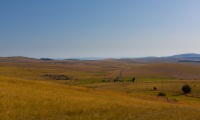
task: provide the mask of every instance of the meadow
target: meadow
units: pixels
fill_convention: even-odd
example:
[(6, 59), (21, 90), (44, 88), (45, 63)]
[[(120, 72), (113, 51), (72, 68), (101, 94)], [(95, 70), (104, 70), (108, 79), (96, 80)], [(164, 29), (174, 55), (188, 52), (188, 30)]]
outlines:
[[(199, 64), (189, 63), (140, 63), (133, 61), (104, 60), (100, 61), (76, 61), (72, 60), (62, 61), (46, 61), (24, 58), (0, 58), (0, 120), (92, 120), (96, 119), (111, 120), (131, 120), (135, 119), (140, 120), (167, 120), (171, 119), (178, 120), (198, 120), (200, 117), (200, 79), (199, 75), (200, 68)], [(57, 80), (44, 76), (44, 74), (59, 75), (65, 75), (70, 77), (70, 80)], [(133, 82), (126, 81), (122, 82), (112, 82), (118, 76), (121, 69), (123, 69), (122, 77), (127, 81), (133, 77), (137, 79)], [(184, 84), (189, 84), (192, 89), (191, 95), (187, 96), (183, 94), (181, 89)], [(165, 92), (167, 96), (163, 97), (157, 96), (159, 92)], [(152, 90), (155, 86), (158, 90)]]

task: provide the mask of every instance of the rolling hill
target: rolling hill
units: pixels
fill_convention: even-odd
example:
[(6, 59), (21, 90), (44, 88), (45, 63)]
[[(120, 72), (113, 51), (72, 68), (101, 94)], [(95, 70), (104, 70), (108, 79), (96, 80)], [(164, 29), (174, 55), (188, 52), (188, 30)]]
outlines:
[(30, 79), (39, 79), (37, 80), (45, 79), (43, 76), (46, 74), (63, 74), (71, 77), (72, 79), (77, 80), (84, 82), (84, 79), (90, 79), (101, 80), (107, 78), (114, 79), (119, 73), (122, 68), (124, 77), (137, 77), (142, 78), (140, 77), (147, 78), (158, 77), (162, 78), (181, 79), (200, 79), (200, 64), (193, 62), (181, 62), (177, 61), (175, 62), (171, 62), (166, 59), (164, 59), (168, 62), (146, 62), (145, 60), (135, 59), (122, 59), (124, 60), (118, 59), (96, 60), (41, 60), (29, 58), (21, 57), (10, 57), (6, 58), (0, 58), (0, 62), (1, 68), (0, 75), (7, 77), (13, 76), (21, 78)]
[[(196, 63), (164, 62), (145, 62), (142, 60), (134, 59), (120, 60), (116, 59), (98, 60), (42, 60), (23, 57), (8, 57), (0, 59), (0, 120), (39, 120), (53, 120), (57, 119), (62, 120), (70, 119), (85, 120), (102, 119), (106, 120), (113, 119), (119, 120), (124, 119), (134, 119), (143, 120), (147, 119), (152, 120), (157, 120), (161, 119), (166, 120), (173, 118), (174, 119), (180, 119), (184, 120), (191, 119), (195, 120), (199, 119), (200, 105), (199, 103), (200, 91), (199, 87), (200, 83), (200, 65)], [(121, 69), (123, 70), (123, 79), (129, 79), (136, 76), (136, 83), (130, 82), (115, 83), (111, 81), (118, 76)], [(194, 97), (188, 97), (181, 94), (181, 86), (186, 83), (191, 84), (193, 91), (191, 94)], [(168, 95), (165, 97), (157, 97), (158, 93), (165, 91)], [(152, 87), (155, 87), (159, 90), (153, 91)], [(101, 81), (105, 79), (105, 83)]]

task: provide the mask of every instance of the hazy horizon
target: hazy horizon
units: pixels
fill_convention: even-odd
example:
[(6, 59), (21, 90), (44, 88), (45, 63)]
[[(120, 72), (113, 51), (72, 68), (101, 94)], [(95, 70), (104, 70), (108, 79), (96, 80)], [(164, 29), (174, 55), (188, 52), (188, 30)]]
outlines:
[(45, 1), (39, 0), (30, 1), (24, 0), (8, 0), (4, 1), (0, 1), (0, 56), (4, 57), (11, 56), (22, 56), (34, 58), (80, 58), (89, 57), (112, 58), (119, 58), (123, 57), (130, 58), (154, 56), (158, 57), (165, 56), (188, 53), (199, 53), (200, 49), (200, 39), (200, 18), (199, 14), (200, 10), (200, 1), (196, 0), (189, 1), (187, 0), (170, 0), (166, 1), (156, 0), (129, 0), (125, 1), (121, 0), (103, 0), (99, 1), (89, 0), (78, 0), (70, 1), (60, 0), (56, 1), (52, 0)]
[(180, 54), (176, 54), (165, 56), (152, 56), (154, 55), (150, 56), (146, 56), (134, 57), (91, 57), (93, 56), (86, 57), (88, 56), (82, 57), (77, 57), (79, 56), (75, 57), (62, 57), (58, 58), (52, 57), (37, 57), (21, 56), (0, 56), (1, 57), (21, 57), (37, 59), (46, 59), (61, 60), (65, 60), (69, 59), (68, 60), (72, 59), (77, 60), (75, 59), (80, 60), (97, 60), (112, 59), (130, 59), (145, 58), (149, 58), (154, 57), (156, 58), (169, 57), (180, 55), (187, 55), (188, 57), (192, 54), (198, 55), (199, 56), (200, 54), (196, 53), (184, 53)]

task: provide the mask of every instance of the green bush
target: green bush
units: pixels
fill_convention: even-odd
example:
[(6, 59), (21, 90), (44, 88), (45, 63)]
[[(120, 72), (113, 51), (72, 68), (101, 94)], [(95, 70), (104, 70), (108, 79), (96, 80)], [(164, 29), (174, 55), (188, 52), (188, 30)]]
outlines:
[(104, 79), (100, 82), (106, 82)]
[(162, 92), (160, 92), (159, 91), (158, 96), (166, 96), (166, 93)]
[(192, 89), (191, 88), (189, 85), (185, 84), (182, 88), (182, 91), (185, 93), (183, 94), (187, 94), (190, 93)]

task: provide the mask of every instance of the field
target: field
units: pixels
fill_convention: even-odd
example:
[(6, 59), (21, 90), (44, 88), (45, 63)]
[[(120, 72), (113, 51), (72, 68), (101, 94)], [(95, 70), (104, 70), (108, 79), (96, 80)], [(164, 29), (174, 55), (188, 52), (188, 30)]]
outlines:
[[(0, 58), (0, 120), (82, 120), (90, 120), (99, 119), (108, 120), (131, 120), (135, 119), (140, 120), (167, 120), (171, 119), (178, 120), (198, 120), (200, 117), (200, 64), (194, 63), (177, 63), (173, 62), (157, 63), (145, 63), (132, 60), (124, 61), (126, 60), (78, 61), (74, 60), (58, 61), (50, 61), (38, 60), (27, 58), (17, 57), (19, 58)], [(191, 85), (192, 91), (188, 96), (183, 94), (181, 89), (184, 84)], [(122, 70), (122, 76), (125, 81), (123, 82), (112, 82), (119, 74), (120, 70)], [(160, 91), (166, 93), (166, 97), (161, 97), (157, 96)], [(56, 80), (60, 78), (60, 76), (66, 76), (70, 78), (65, 80)], [(133, 82), (127, 82), (134, 77), (137, 79)], [(155, 86), (158, 90), (152, 90)]]

